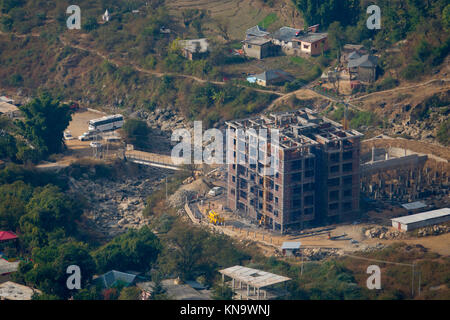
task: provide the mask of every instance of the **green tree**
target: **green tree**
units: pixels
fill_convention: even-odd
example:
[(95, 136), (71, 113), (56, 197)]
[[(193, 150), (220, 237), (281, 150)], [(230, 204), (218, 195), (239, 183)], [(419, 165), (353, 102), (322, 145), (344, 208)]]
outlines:
[(186, 280), (195, 279), (196, 274), (200, 269), (201, 265), (206, 262), (208, 257), (205, 256), (203, 250), (205, 241), (208, 236), (207, 232), (199, 228), (190, 227), (180, 223), (177, 223), (168, 234), (170, 248), (168, 248), (161, 261), (164, 266), (164, 269), (168, 272), (177, 272), (182, 280)]
[(1, 128), (0, 130), (0, 158), (5, 159), (15, 160), (16, 159), (17, 149), (17, 143), (15, 137), (5, 132), (1, 132), (2, 130)]
[(45, 156), (62, 151), (63, 145), (63, 132), (68, 126), (72, 118), (69, 106), (62, 104), (57, 100), (54, 100), (50, 94), (46, 93), (42, 93), (39, 97), (34, 99), (29, 103), (21, 107), (25, 120), (16, 122), (23, 136), (30, 142), (34, 149), (38, 149), (41, 155)]
[(87, 17), (85, 21), (82, 26), (82, 30), (83, 29), (89, 32), (90, 31), (92, 31), (98, 28), (99, 26), (99, 25), (96, 18), (94, 17)]
[(140, 299), (141, 291), (142, 290), (137, 287), (125, 287), (127, 288), (123, 288), (121, 292), (118, 300), (138, 300)]
[(446, 146), (450, 145), (450, 120), (446, 120), (446, 121), (442, 123), (437, 133), (437, 138), (439, 142)]
[(2, 12), (8, 12), (13, 8), (22, 6), (26, 3), (25, 2), (24, 0), (1, 0), (0, 3), (0, 8)]
[(217, 283), (212, 288), (212, 298), (215, 300), (232, 300), (233, 296), (233, 291), (227, 284)]
[(442, 13), (442, 19), (443, 25), (447, 30), (450, 29), (450, 4), (448, 4), (444, 9)]
[(44, 247), (34, 249), (32, 255), (32, 263), (27, 263), (21, 262), (18, 273), (15, 277), (24, 279), (24, 282), (37, 288), (45, 294), (54, 296), (60, 299), (66, 299), (77, 292), (67, 289), (67, 279), (69, 275), (65, 272), (70, 265), (76, 265), (80, 267), (81, 273), (81, 288), (85, 288), (92, 279), (92, 277), (96, 272), (95, 262), (89, 253), (87, 245), (76, 242), (68, 242), (61, 244), (55, 241)]
[(138, 148), (148, 148), (150, 145), (149, 139), (150, 129), (145, 121), (136, 119), (129, 119), (125, 121), (123, 128), (124, 138), (126, 142), (133, 145)]
[(96, 261), (99, 271), (104, 272), (114, 269), (117, 270), (133, 270), (145, 272), (151, 268), (151, 266), (156, 260), (161, 248), (159, 240), (151, 231), (147, 226), (145, 226), (139, 230), (131, 230), (124, 234), (115, 238), (105, 245), (94, 252), (94, 257)]
[(19, 220), (21, 216), (25, 213), (25, 209), (26, 205), (31, 197), (33, 192), (32, 188), (28, 185), (21, 181), (17, 181), (12, 184), (7, 184), (0, 186), (0, 229), (7, 230), (11, 230), (15, 231), (19, 225)]
[(82, 209), (79, 201), (69, 197), (62, 193), (59, 187), (52, 185), (48, 185), (42, 188), (37, 188), (26, 207), (26, 213), (19, 219), (20, 229), (24, 233), (23, 240), (28, 246), (33, 247), (45, 245), (48, 242), (50, 233), (61, 230), (67, 235), (75, 234), (76, 226), (75, 221), (81, 217)]

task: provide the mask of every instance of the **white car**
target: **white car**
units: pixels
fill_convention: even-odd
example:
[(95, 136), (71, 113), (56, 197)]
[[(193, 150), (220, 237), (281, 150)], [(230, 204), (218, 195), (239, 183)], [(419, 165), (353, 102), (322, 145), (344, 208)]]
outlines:
[(93, 148), (99, 148), (103, 145), (99, 142), (96, 142), (94, 141), (90, 143), (90, 146)]
[(66, 131), (65, 133), (64, 131), (64, 139), (67, 140), (72, 140), (75, 138), (71, 135), (70, 131)]
[(80, 137), (79, 135), (78, 139), (81, 141), (87, 141), (92, 140), (92, 135), (88, 132), (83, 133)]
[(212, 196), (216, 196), (222, 194), (222, 188), (217, 186), (217, 187), (212, 188), (208, 193), (208, 195)]

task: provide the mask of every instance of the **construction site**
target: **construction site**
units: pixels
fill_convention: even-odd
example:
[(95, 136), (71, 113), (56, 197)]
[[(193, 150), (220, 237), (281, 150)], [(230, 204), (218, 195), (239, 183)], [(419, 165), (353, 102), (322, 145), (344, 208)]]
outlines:
[[(228, 164), (228, 192), (227, 203), (229, 208), (260, 224), (283, 233), (288, 229), (301, 229), (319, 224), (346, 221), (354, 219), (359, 211), (360, 161), (360, 140), (363, 135), (354, 130), (349, 129), (306, 108), (293, 112), (275, 113), (265, 116), (237, 121), (227, 122), (228, 128), (234, 133), (233, 152), (241, 159), (255, 159), (244, 164)], [(276, 148), (269, 146), (264, 149), (251, 143), (249, 135), (237, 136), (237, 131), (250, 129), (278, 129), (280, 145)], [(271, 152), (277, 152), (279, 161), (275, 163), (275, 174), (266, 175), (267, 166), (266, 158), (271, 156)]]

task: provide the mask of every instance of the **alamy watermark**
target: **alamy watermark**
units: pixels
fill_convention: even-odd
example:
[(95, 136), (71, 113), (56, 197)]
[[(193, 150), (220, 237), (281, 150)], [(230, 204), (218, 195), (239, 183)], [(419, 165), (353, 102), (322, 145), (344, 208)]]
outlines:
[(381, 289), (381, 270), (379, 266), (375, 265), (370, 265), (367, 269), (367, 274), (371, 274), (367, 280), (366, 283), (368, 289), (370, 290), (377, 289)]
[(377, 29), (377, 30), (381, 29), (381, 10), (379, 6), (375, 5), (370, 5), (367, 9), (367, 14), (371, 14), (367, 20), (366, 24), (368, 29), (373, 30)]
[(67, 26), (69, 30), (71, 30), (75, 29), (80, 30), (81, 28), (81, 10), (79, 6), (75, 5), (72, 5), (67, 8), (66, 12), (67, 14), (71, 14), (67, 20)]
[(81, 270), (79, 266), (75, 265), (71, 265), (67, 267), (66, 273), (71, 275), (67, 278), (66, 285), (69, 290), (75, 290), (73, 289), (80, 290), (81, 288)]
[(279, 130), (262, 128), (258, 130), (252, 128), (244, 129), (232, 129), (228, 128), (226, 131), (226, 140), (221, 130), (215, 129), (208, 129), (203, 133), (202, 121), (194, 121), (193, 138), (190, 131), (186, 129), (178, 129), (173, 132), (171, 140), (179, 143), (171, 150), (172, 162), (176, 165), (187, 164), (220, 164), (261, 165), (261, 174), (266, 176), (274, 175), (279, 166), (280, 139)]

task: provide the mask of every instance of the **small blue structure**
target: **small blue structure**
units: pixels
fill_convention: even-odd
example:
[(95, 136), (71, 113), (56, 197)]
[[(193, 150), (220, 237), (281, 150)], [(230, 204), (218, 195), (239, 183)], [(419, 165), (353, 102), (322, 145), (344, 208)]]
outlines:
[(297, 241), (298, 242), (283, 242), (281, 248), (284, 256), (295, 256), (298, 252), (299, 251), (301, 246), (301, 242)]

